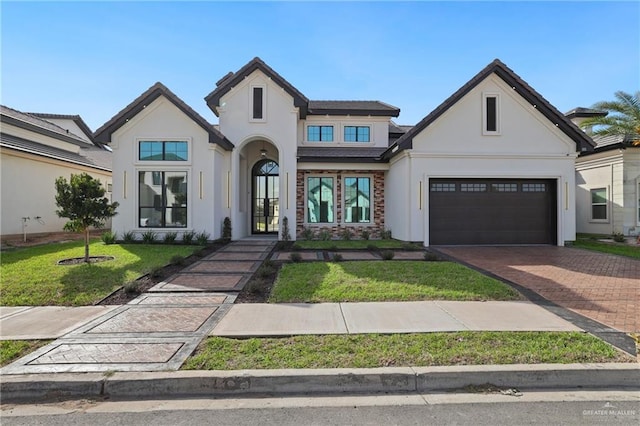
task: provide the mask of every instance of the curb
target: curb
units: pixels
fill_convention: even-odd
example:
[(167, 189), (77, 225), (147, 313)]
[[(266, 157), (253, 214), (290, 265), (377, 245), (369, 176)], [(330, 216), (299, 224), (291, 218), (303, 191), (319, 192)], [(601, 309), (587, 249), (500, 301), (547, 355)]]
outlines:
[(640, 390), (640, 363), (612, 363), (608, 364), (564, 364), (464, 366), (430, 367), (394, 367), (363, 369), (253, 370), (219, 371), (186, 371), (147, 373), (119, 372), (109, 376), (101, 373), (72, 374), (68, 373), (56, 374), (4, 375), (0, 384), (0, 391), (3, 401), (25, 401), (101, 397), (122, 399), (168, 397), (202, 397), (258, 394), (383, 393), (433, 392), (460, 389), (470, 385), (492, 384), (496, 386), (525, 389), (610, 388)]

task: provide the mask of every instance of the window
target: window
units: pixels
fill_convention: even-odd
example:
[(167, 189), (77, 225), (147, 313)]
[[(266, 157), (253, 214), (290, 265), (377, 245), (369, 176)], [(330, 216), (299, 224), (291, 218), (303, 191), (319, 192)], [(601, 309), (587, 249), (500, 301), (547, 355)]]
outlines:
[(151, 171), (139, 171), (139, 226), (157, 228), (183, 228), (187, 226), (187, 172)]
[(518, 187), (517, 183), (492, 183), (491, 186), (492, 192), (516, 192), (518, 191)]
[(318, 141), (327, 142), (333, 142), (333, 126), (307, 126), (307, 141), (312, 142), (320, 142)]
[(500, 110), (499, 105), (499, 94), (487, 93), (483, 95), (483, 134), (488, 135), (495, 135), (500, 134), (500, 125), (499, 114)]
[(307, 223), (334, 223), (334, 177), (307, 177)]
[(367, 126), (344, 126), (344, 142), (370, 142), (370, 128)]
[(637, 219), (639, 226), (640, 224), (640, 182), (638, 182), (637, 192), (638, 204), (638, 214)]
[(526, 183), (522, 184), (522, 191), (525, 192), (546, 192), (547, 190), (547, 185), (544, 183)]
[(487, 184), (481, 183), (461, 183), (460, 186), (460, 191), (463, 192), (486, 192), (487, 190)]
[(349, 223), (371, 223), (371, 218), (370, 207), (371, 193), (370, 177), (346, 177), (344, 180), (344, 222)]
[(599, 188), (597, 189), (593, 189), (590, 191), (591, 195), (591, 220), (607, 220), (607, 192), (606, 188)]
[(456, 184), (454, 183), (431, 183), (431, 191), (434, 192), (455, 192), (456, 190)]
[(253, 119), (258, 120), (263, 120), (263, 87), (253, 87)]
[(188, 161), (188, 143), (185, 141), (139, 141), (139, 161)]

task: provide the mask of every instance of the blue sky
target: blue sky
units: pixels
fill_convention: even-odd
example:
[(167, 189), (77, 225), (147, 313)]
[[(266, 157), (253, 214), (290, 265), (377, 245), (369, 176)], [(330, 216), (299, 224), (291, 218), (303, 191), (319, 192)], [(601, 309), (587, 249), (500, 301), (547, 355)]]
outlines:
[(415, 124), (495, 58), (501, 59), (562, 112), (612, 98), (616, 90), (640, 91), (640, 2), (204, 2), (1, 2), (1, 104), (23, 111), (81, 115), (94, 131), (158, 80), (211, 122), (218, 122), (203, 100), (221, 77), (259, 56), (310, 99), (378, 99), (401, 108), (399, 124)]

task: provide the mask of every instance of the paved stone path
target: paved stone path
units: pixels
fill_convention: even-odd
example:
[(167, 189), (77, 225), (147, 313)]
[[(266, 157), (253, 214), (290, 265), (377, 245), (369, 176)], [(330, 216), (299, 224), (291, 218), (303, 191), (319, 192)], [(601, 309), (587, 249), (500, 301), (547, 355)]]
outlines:
[(586, 250), (566, 247), (442, 247), (437, 249), (445, 254), (503, 278), (533, 291), (550, 301), (623, 332), (640, 332), (640, 260)]
[(152, 291), (141, 295), (129, 304), (105, 310), (107, 312), (64, 335), (50, 344), (1, 369), (0, 374), (16, 374), (70, 372), (145, 371), (177, 370), (200, 342), (226, 314), (235, 300), (238, 293), (274, 247), (274, 241), (258, 240), (232, 242), (226, 247), (155, 286)]

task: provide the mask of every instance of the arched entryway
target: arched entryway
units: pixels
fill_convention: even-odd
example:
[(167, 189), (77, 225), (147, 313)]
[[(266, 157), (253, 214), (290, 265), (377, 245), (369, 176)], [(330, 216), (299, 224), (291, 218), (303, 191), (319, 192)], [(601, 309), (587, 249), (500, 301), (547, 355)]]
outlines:
[(252, 202), (252, 234), (278, 233), (279, 227), (279, 167), (277, 162), (269, 159), (264, 159), (257, 162), (252, 169), (252, 194), (251, 198)]

